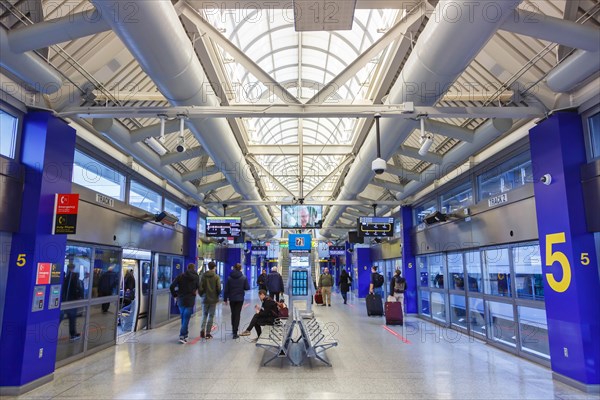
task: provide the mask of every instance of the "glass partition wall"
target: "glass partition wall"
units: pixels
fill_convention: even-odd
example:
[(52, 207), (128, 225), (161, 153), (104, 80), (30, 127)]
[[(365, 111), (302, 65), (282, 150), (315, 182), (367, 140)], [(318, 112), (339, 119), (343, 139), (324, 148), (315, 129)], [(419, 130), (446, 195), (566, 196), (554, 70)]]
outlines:
[(118, 289), (121, 278), (121, 261), (122, 253), (121, 249), (68, 243), (66, 250), (63, 285), (61, 291), (61, 314), (57, 342), (57, 352), (56, 361), (58, 365), (62, 365), (76, 358), (82, 357), (91, 350), (104, 348), (115, 343), (116, 337), (116, 325), (118, 306)]
[(458, 252), (442, 253), (419, 256), (416, 260), (417, 266), (418, 308), (420, 316), (480, 338), (519, 355), (547, 363), (549, 359), (549, 350), (541, 262), (538, 243), (527, 243)]

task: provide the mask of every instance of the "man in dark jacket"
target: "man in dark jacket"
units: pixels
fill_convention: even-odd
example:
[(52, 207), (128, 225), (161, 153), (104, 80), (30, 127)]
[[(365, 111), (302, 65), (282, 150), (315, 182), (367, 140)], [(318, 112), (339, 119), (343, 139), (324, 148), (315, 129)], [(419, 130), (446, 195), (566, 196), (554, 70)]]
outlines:
[(233, 270), (230, 274), (225, 284), (224, 293), (224, 302), (226, 306), (229, 299), (230, 304), (233, 339), (237, 339), (241, 312), (244, 301), (245, 291), (250, 289), (249, 283), (244, 275), (241, 271), (242, 267), (240, 263), (234, 265)]
[(262, 271), (257, 280), (258, 289), (261, 290), (268, 290), (266, 284), (267, 275), (265, 269), (262, 269)]
[(280, 294), (283, 294), (284, 290), (284, 285), (282, 276), (277, 272), (277, 267), (272, 267), (271, 271), (268, 275), (266, 279), (266, 284), (269, 294), (271, 298), (278, 302), (280, 301)]
[(344, 300), (344, 304), (347, 304), (347, 294), (350, 289), (351, 283), (352, 283), (352, 279), (351, 275), (347, 273), (346, 269), (342, 269), (339, 279), (339, 283), (340, 291)]
[(219, 296), (221, 292), (221, 284), (220, 277), (215, 273), (216, 264), (211, 261), (208, 265), (209, 270), (202, 275), (199, 294), (204, 297), (203, 300), (203, 316), (201, 324), (201, 330), (200, 334), (201, 338), (212, 339), (212, 334), (211, 334), (216, 306), (219, 300)]
[(255, 305), (256, 312), (249, 325), (244, 332), (240, 333), (240, 336), (249, 336), (253, 327), (257, 333), (257, 341), (262, 332), (261, 326), (268, 325), (273, 325), (275, 320), (278, 315), (278, 310), (277, 303), (270, 298), (264, 290), (259, 290), (259, 297), (262, 302), (262, 306)]
[(181, 319), (181, 326), (180, 330), (179, 341), (183, 344), (187, 343), (189, 322), (193, 311), (193, 307), (195, 303), (195, 299), (200, 287), (198, 274), (196, 272), (196, 267), (194, 263), (189, 263), (186, 271), (176, 277), (170, 286), (170, 290), (173, 297), (177, 302), (180, 311)]

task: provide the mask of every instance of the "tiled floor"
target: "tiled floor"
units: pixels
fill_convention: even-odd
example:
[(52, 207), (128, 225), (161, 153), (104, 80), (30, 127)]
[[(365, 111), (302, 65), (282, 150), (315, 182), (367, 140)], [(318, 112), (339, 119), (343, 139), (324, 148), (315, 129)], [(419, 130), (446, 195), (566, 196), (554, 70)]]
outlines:
[[(492, 347), (411, 317), (407, 319), (404, 327), (385, 327), (383, 318), (366, 316), (363, 300), (344, 306), (339, 295), (334, 295), (333, 307), (315, 307), (315, 314), (319, 321), (329, 322), (340, 345), (327, 351), (332, 368), (312, 360), (299, 367), (290, 366), (283, 360), (276, 360), (266, 367), (260, 365), (266, 352), (251, 344), (248, 337), (235, 341), (222, 328), (229, 328), (229, 308), (219, 305), (216, 321), (220, 326), (211, 341), (195, 340), (185, 346), (177, 342), (179, 326), (178, 322), (130, 337), (123, 343), (57, 370), (54, 381), (24, 395), (19, 399), (276, 399), (574, 399), (599, 399), (552, 380), (550, 370)], [(198, 336), (200, 316), (194, 316), (190, 325), (193, 339)], [(242, 316), (244, 322), (249, 321), (254, 307), (245, 307)]]

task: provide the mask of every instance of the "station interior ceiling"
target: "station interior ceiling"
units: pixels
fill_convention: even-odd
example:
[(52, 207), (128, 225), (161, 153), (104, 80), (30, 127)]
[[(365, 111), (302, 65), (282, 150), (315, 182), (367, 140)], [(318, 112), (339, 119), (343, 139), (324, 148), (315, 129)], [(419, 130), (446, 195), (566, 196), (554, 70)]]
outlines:
[[(94, 133), (118, 152), (126, 154), (175, 188), (185, 202), (205, 206), (210, 215), (223, 215), (223, 204), (228, 204), (227, 215), (244, 214), (244, 228), (276, 227), (281, 224), (280, 204), (322, 204), (324, 209), (323, 237), (336, 238), (355, 226), (356, 216), (372, 214), (372, 204), (379, 204), (378, 215), (385, 215), (401, 204), (413, 202), (418, 192), (433, 182), (432, 170), (462, 163), (517, 127), (558, 109), (580, 106), (579, 90), (598, 80), (600, 36), (599, 0), (544, 0), (507, 2), (348, 0), (288, 1), (85, 1), (11, 0), (0, 2), (2, 41), (4, 76), (26, 86), (41, 85), (43, 94), (24, 88), (32, 105), (49, 109)], [(35, 62), (13, 74), (10, 65), (24, 55)], [(371, 162), (379, 156), (387, 163), (384, 174), (374, 174)], [(268, 237), (274, 230), (256, 231), (255, 237)], [(428, 151), (419, 151), (427, 138), (432, 139)], [(378, 150), (376, 115), (381, 115)]]

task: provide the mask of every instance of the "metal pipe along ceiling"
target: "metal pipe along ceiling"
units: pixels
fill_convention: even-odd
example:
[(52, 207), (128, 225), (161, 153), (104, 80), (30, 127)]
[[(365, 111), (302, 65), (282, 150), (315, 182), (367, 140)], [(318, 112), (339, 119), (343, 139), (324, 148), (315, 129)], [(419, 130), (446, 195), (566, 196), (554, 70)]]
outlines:
[[(434, 14), (435, 18), (430, 19), (408, 59), (397, 81), (391, 89), (386, 104), (396, 104), (411, 101), (417, 106), (433, 106), (442, 96), (485, 45), (507, 18), (513, 14), (520, 1), (504, 1), (486, 0), (475, 3), (467, 0), (438, 2)], [(372, 129), (348, 173), (344, 181), (344, 185), (337, 200), (349, 200), (354, 198), (365, 189), (374, 176), (371, 167), (371, 161), (377, 156), (374, 129)], [(382, 158), (387, 160), (396, 152), (413, 130), (413, 121), (384, 119), (381, 125), (381, 140)], [(343, 210), (343, 206), (332, 206), (325, 220), (324, 226), (330, 226), (338, 219)], [(448, 2), (461, 11), (459, 18), (444, 18)], [(496, 10), (498, 17), (492, 20), (487, 17), (485, 10), (490, 8)], [(321, 232), (326, 236), (330, 233), (325, 229)]]
[[(135, 2), (138, 8), (134, 21), (121, 20), (111, 17), (107, 22), (137, 60), (142, 68), (155, 83), (163, 95), (175, 106), (219, 106), (218, 98), (212, 93), (211, 87), (199, 60), (171, 2), (167, 0)], [(187, 125), (201, 145), (226, 177), (235, 190), (248, 200), (259, 200), (260, 198), (253, 176), (229, 125), (225, 119), (190, 119)], [(130, 0), (110, 1), (91, 0), (97, 9), (104, 15), (112, 15), (113, 10), (126, 8)], [(262, 223), (268, 226), (273, 225), (270, 216), (264, 206), (254, 206), (256, 213)]]

